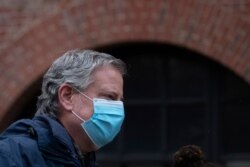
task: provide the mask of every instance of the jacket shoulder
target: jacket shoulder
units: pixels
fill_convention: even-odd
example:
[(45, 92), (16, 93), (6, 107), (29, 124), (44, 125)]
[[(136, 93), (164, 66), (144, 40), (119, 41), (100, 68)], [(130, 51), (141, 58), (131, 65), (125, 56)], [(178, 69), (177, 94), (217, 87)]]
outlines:
[[(13, 138), (8, 138), (0, 139), (0, 164), (4, 166), (23, 166), (20, 164), (24, 164), (22, 162), (23, 159), (27, 159), (31, 155), (33, 154), (34, 156), (34, 151), (36, 148), (36, 147), (35, 143), (28, 139), (29, 140), (25, 140), (15, 139), (15, 137)], [(25, 144), (26, 143), (28, 144)]]
[[(27, 166), (27, 164), (34, 164), (33, 161), (40, 160), (41, 162), (42, 156), (39, 150), (37, 142), (34, 135), (33, 136), (29, 128), (29, 121), (21, 121), (23, 122), (19, 122), (15, 123), (8, 128), (0, 137), (0, 164), (7, 167), (18, 166), (22, 167), (23, 166)], [(22, 126), (18, 125), (22, 124)]]

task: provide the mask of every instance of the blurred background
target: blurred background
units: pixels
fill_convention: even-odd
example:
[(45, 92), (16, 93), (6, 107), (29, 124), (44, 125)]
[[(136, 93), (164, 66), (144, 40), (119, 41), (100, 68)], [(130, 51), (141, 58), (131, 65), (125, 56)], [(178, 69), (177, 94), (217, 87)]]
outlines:
[(244, 0), (103, 0), (0, 0), (0, 131), (2, 131), (15, 120), (32, 117), (36, 110), (36, 101), (40, 91), (42, 76), (53, 60), (69, 49), (79, 48), (86, 49), (93, 49), (109, 53), (127, 62), (129, 75), (125, 79), (125, 99), (126, 119), (121, 132), (114, 142), (97, 152), (97, 159), (101, 166), (126, 167), (167, 167), (171, 165), (172, 154), (183, 145), (195, 144), (201, 147), (206, 153), (209, 160), (220, 163), (227, 167), (250, 167), (250, 161), (250, 19), (250, 1)]

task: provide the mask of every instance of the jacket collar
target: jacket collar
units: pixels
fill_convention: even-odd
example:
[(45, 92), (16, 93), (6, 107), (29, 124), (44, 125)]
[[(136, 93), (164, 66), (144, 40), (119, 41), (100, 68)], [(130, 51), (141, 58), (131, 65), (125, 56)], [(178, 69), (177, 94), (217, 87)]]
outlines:
[(67, 132), (61, 123), (54, 117), (43, 114), (36, 115), (31, 121), (31, 119), (23, 119), (18, 121), (14, 123), (7, 129), (2, 133), (2, 137), (15, 135), (16, 136), (17, 134), (21, 136), (24, 135), (29, 135), (36, 140), (39, 148), (45, 157), (53, 160), (62, 162), (66, 164), (79, 164), (76, 166), (82, 166), (80, 160), (84, 159), (85, 163), (87, 161), (90, 163), (95, 163), (95, 154), (94, 152), (84, 155), (84, 157), (80, 157), (72, 139)]
[[(93, 152), (85, 154), (82, 154), (78, 148), (74, 143), (72, 139), (58, 119), (52, 116), (48, 116), (43, 114), (44, 115), (39, 115), (33, 118), (38, 126), (38, 128), (34, 127), (35, 128), (37, 133), (38, 133), (38, 143), (40, 147), (40, 149), (46, 152), (46, 155), (52, 154), (53, 156), (48, 157), (48, 158), (55, 157), (53, 158), (57, 158), (58, 155), (62, 155), (59, 157), (63, 157), (63, 160), (61, 158), (60, 161), (64, 161), (66, 162), (64, 163), (69, 163), (72, 158), (76, 160), (79, 165), (79, 163), (86, 164), (87, 167), (89, 163), (94, 163), (95, 165), (95, 153)], [(41, 126), (45, 128), (45, 129), (41, 128)], [(44, 130), (48, 132), (44, 133)]]
[(77, 156), (76, 151), (71, 138), (65, 129), (62, 125), (56, 118), (49, 116), (42, 114), (44, 115), (40, 115), (33, 117), (34, 123), (32, 126), (33, 127), (36, 134), (38, 145), (40, 149), (49, 154), (61, 155), (63, 157), (67, 157), (71, 156), (74, 158), (78, 157)]

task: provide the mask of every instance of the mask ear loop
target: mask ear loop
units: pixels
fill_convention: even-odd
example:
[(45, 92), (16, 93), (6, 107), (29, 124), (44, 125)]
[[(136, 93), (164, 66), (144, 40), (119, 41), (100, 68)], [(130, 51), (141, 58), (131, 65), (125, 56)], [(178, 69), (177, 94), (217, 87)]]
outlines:
[(79, 90), (73, 87), (73, 89), (74, 89), (79, 93), (88, 99), (92, 101), (94, 101), (92, 99), (85, 94), (83, 93)]
[[(74, 89), (79, 93), (91, 101), (94, 101), (92, 99), (83, 93), (79, 90), (73, 87), (73, 89)], [(84, 122), (87, 122), (72, 110), (70, 111), (79, 119)], [(71, 96), (71, 98), (72, 98), (72, 97)]]
[(77, 114), (72, 110), (71, 112), (79, 119), (84, 122), (87, 122)]

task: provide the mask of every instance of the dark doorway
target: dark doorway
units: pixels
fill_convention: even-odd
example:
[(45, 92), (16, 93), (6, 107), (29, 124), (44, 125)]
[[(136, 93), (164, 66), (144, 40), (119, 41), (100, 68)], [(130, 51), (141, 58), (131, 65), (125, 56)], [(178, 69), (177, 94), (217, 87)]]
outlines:
[(185, 144), (196, 144), (203, 148), (211, 161), (224, 162), (232, 160), (232, 155), (242, 155), (243, 158), (250, 153), (250, 147), (248, 143), (250, 139), (250, 134), (244, 133), (250, 131), (250, 121), (246, 121), (250, 116), (250, 105), (249, 101), (250, 97), (250, 86), (242, 79), (237, 76), (231, 71), (202, 55), (183, 48), (167, 45), (151, 43), (133, 43), (113, 46), (109, 48), (99, 48), (99, 50), (109, 53), (124, 60), (127, 64), (129, 73), (125, 81), (125, 99), (126, 119), (122, 131), (115, 141), (98, 152), (98, 158), (103, 166), (170, 166), (172, 153)]
[[(170, 166), (172, 153), (185, 144), (196, 144), (203, 148), (211, 161), (223, 162), (228, 162), (236, 160), (245, 160), (250, 158), (250, 147), (248, 143), (250, 140), (250, 121), (247, 120), (250, 118), (250, 105), (249, 101), (250, 97), (250, 86), (242, 79), (226, 68), (202, 55), (183, 48), (164, 44), (148, 43), (132, 43), (127, 44), (113, 45), (109, 47), (97, 48), (97, 50), (109, 53), (124, 60), (128, 66), (128, 75), (125, 81), (125, 100), (126, 118), (121, 132), (112, 143), (101, 149), (97, 154), (97, 159), (103, 167), (117, 167), (126, 166), (130, 167), (149, 166), (159, 167), (166, 166)], [(32, 93), (32, 98), (18, 107), (20, 116), (17, 118), (32, 117), (36, 109), (36, 100), (40, 92), (41, 81), (38, 81), (28, 90), (20, 98), (26, 97), (26, 95)]]

